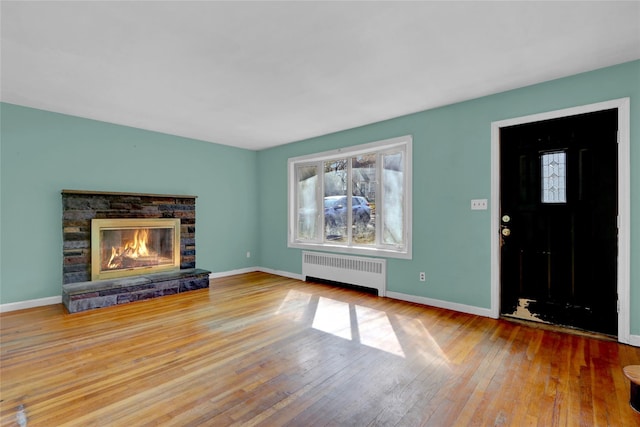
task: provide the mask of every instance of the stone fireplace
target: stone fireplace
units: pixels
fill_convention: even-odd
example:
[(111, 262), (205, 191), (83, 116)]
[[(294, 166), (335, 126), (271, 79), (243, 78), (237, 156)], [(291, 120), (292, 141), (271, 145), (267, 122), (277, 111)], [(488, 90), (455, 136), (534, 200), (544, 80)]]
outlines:
[(62, 190), (63, 217), (62, 221), (63, 241), (63, 302), (70, 312), (103, 307), (208, 287), (209, 271), (196, 269), (196, 252), (195, 237), (196, 223), (195, 206), (196, 196), (103, 192), (72, 190)]

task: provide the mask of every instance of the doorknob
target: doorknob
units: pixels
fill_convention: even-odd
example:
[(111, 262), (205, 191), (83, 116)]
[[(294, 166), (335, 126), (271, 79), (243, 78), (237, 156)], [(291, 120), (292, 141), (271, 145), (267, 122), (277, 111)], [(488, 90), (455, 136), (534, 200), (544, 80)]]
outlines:
[(506, 224), (510, 224), (511, 219), (510, 215), (504, 214), (501, 218), (502, 224), (500, 225), (501, 231), (501, 236), (506, 237), (510, 236), (511, 232), (511, 230), (507, 227), (510, 227)]

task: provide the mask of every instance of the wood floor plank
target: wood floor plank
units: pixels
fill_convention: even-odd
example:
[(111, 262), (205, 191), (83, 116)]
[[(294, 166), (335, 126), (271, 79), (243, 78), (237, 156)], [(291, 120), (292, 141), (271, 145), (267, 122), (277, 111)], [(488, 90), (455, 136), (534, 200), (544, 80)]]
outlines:
[(321, 426), (328, 425), (415, 426), (507, 426), (640, 425), (640, 415), (629, 408), (629, 383), (622, 373), (623, 366), (640, 363), (640, 349), (618, 343), (510, 321), (490, 319), (376, 296), (344, 288), (312, 283), (256, 272), (212, 280), (209, 289), (75, 314), (66, 313), (61, 304), (0, 314), (0, 426), (17, 426), (16, 412), (23, 407), (30, 426)]

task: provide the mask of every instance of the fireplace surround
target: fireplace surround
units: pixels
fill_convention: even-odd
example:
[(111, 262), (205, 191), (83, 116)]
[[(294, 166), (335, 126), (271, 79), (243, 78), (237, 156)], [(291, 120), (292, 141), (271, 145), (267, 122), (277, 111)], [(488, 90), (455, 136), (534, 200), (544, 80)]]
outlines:
[(196, 223), (196, 196), (105, 192), (77, 190), (62, 190), (62, 202), (63, 216), (62, 221), (63, 243), (63, 284), (90, 281), (92, 274), (91, 245), (92, 219), (180, 219), (179, 269), (196, 268), (196, 247), (195, 243)]
[(63, 278), (63, 303), (71, 313), (203, 288), (209, 286), (209, 271), (196, 269), (196, 245), (195, 241), (196, 221), (196, 196), (134, 193), (122, 193), (78, 190), (62, 190)]

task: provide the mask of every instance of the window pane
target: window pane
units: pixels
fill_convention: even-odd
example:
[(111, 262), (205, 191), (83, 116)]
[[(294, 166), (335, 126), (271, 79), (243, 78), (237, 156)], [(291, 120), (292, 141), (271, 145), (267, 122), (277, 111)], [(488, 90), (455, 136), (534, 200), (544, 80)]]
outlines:
[(297, 239), (312, 240), (316, 238), (317, 223), (319, 218), (317, 214), (318, 209), (316, 197), (318, 188), (318, 171), (316, 166), (299, 166), (297, 169), (297, 208), (298, 216)]
[(555, 152), (543, 154), (541, 158), (542, 178), (542, 203), (566, 203), (566, 173), (565, 152)]
[(353, 242), (360, 245), (373, 245), (376, 243), (375, 238), (375, 215), (376, 155), (376, 153), (357, 156), (352, 158), (352, 202)]
[(324, 162), (324, 190), (325, 188), (324, 202), (325, 240), (333, 242), (347, 242), (347, 224), (351, 216), (348, 212), (347, 189), (347, 159), (340, 159)]
[(383, 169), (382, 173), (383, 195), (382, 203), (384, 216), (382, 232), (382, 243), (393, 245), (404, 245), (404, 169), (403, 151), (391, 154), (383, 155)]

